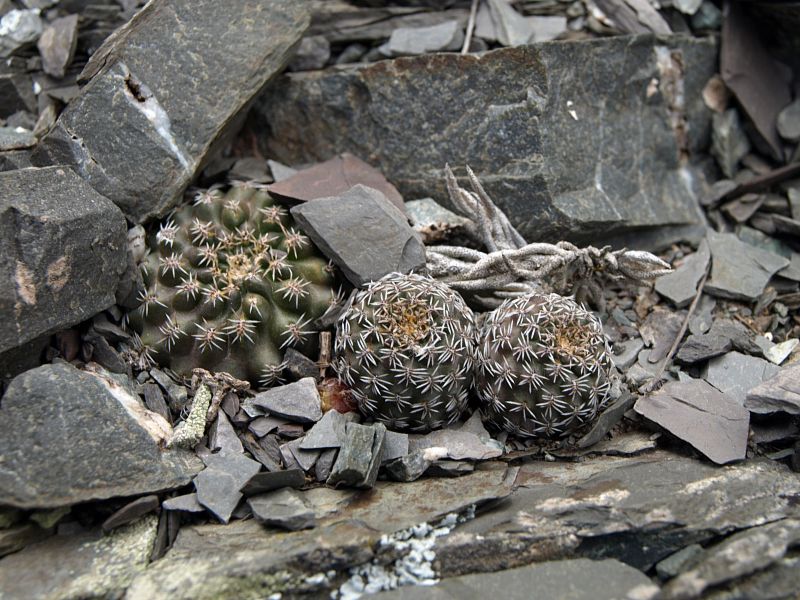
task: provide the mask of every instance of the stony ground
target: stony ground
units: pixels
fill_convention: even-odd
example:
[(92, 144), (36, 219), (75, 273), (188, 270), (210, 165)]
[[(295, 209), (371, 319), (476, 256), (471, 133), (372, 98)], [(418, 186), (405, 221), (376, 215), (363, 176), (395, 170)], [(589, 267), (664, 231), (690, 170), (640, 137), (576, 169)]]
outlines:
[[(195, 0), (109, 1), (0, 0), (0, 273), (5, 284), (0, 304), (0, 598), (229, 598), (484, 597), (499, 591), (514, 598), (632, 598), (795, 598), (800, 587), (800, 162), (796, 39), (783, 27), (797, 11), (736, 1), (724, 12), (711, 0), (649, 0), (428, 2)], [(420, 269), (434, 244), (482, 245), (474, 215), (455, 214), (444, 185), (447, 162), (465, 187), (468, 164), (526, 241), (651, 249), (675, 269), (650, 283), (600, 277), (604, 292), (592, 304), (609, 341), (614, 367), (608, 406), (593, 424), (558, 440), (523, 440), (482, 421), (475, 397), (458, 423), (431, 433), (396, 432), (361, 416), (346, 388), (333, 377), (325, 335), (314, 353), (290, 348), (272, 374), (282, 384), (271, 388), (206, 370), (180, 374), (149, 359), (129, 317), (149, 297), (139, 267), (154, 241), (173, 234), (164, 214), (215, 189), (265, 193), (292, 209), (301, 228), (342, 273), (342, 293), (391, 271)], [(299, 337), (332, 331), (324, 316)]]

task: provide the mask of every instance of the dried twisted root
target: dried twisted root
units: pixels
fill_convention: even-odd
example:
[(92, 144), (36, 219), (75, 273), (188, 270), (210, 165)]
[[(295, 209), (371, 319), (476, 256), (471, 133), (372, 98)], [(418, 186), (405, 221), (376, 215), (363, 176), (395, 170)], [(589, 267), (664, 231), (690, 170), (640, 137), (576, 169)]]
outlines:
[(518, 297), (532, 291), (552, 291), (563, 295), (574, 294), (578, 302), (591, 302), (602, 309), (604, 304), (602, 286), (604, 279), (620, 279), (649, 280), (672, 271), (668, 264), (649, 252), (622, 249), (614, 251), (608, 246), (599, 249), (591, 246), (579, 248), (568, 242), (527, 244), (486, 192), (471, 169), (466, 167), (473, 192), (459, 187), (450, 168), (446, 165), (445, 174), (451, 201), (458, 212), (476, 222), (476, 229), (488, 253), (464, 247), (450, 246), (432, 246), (427, 248), (427, 270), (432, 276), (464, 294), (477, 304), (487, 308), (494, 308), (507, 298)]

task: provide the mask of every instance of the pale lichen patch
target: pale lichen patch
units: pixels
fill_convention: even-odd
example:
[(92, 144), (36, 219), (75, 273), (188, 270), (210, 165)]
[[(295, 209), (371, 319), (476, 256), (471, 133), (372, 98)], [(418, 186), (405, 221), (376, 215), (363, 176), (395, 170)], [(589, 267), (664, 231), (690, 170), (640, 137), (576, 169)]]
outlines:
[(46, 276), (47, 284), (53, 291), (57, 292), (61, 290), (69, 280), (71, 271), (71, 267), (66, 256), (63, 256), (49, 264), (46, 271)]
[(21, 261), (17, 261), (16, 266), (15, 281), (17, 289), (17, 295), (23, 302), (29, 305), (34, 305), (36, 302), (36, 288), (32, 271)]

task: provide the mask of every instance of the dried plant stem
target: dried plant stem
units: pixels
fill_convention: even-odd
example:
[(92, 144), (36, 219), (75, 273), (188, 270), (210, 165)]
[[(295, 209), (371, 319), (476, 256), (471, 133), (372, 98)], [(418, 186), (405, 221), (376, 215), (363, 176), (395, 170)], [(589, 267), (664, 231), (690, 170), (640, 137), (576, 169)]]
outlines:
[(474, 30), (477, 11), (480, 0), (472, 0), (469, 16), (467, 24), (465, 37), (461, 52), (462, 55), (468, 53)]

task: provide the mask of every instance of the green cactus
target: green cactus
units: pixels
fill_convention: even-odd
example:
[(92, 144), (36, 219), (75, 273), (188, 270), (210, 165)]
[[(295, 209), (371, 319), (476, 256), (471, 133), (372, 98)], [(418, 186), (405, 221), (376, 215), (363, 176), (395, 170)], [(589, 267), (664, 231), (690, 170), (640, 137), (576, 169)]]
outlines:
[(610, 354), (600, 321), (572, 299), (553, 294), (531, 294), (506, 301), (488, 315), (482, 327), (477, 355), (476, 386), (485, 418), (516, 436), (535, 438), (554, 438), (566, 435), (591, 422), (608, 402), (612, 364)]
[(456, 421), (466, 407), (474, 360), (476, 320), (460, 296), (445, 285), (426, 276), (391, 273), (356, 293), (350, 305), (338, 319), (335, 346), (336, 356), (332, 366), (341, 380), (351, 387), (353, 396), (363, 414), (382, 422), (390, 429), (424, 432)]
[(162, 223), (159, 231), (148, 239), (149, 252), (142, 264), (145, 287), (140, 306), (128, 315), (129, 324), (140, 336), (141, 348), (146, 359), (186, 376), (197, 366), (213, 371), (222, 371), (255, 384), (270, 385), (279, 379), (283, 366), (283, 351), (290, 346), (315, 358), (317, 337), (312, 329), (314, 321), (330, 307), (337, 297), (333, 269), (308, 239), (297, 230), (288, 212), (257, 186), (237, 183), (226, 192), (214, 188), (196, 193), (193, 203), (178, 208)]

